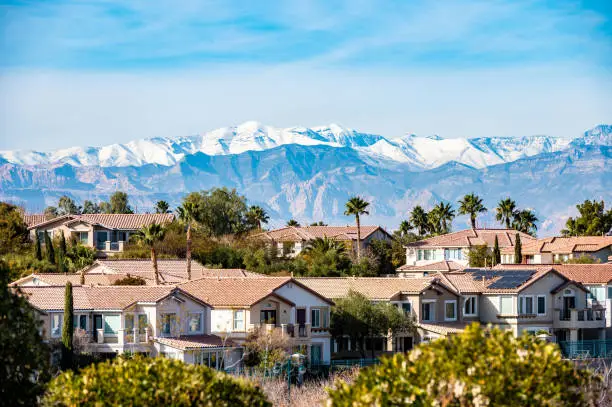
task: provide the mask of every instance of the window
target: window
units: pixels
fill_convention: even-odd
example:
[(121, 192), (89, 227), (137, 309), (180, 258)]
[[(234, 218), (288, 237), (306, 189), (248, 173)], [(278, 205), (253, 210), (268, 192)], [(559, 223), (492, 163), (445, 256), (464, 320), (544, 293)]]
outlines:
[(121, 320), (120, 315), (105, 315), (104, 318), (104, 334), (107, 335), (117, 335), (118, 332), (120, 328), (121, 323), (120, 318)]
[(444, 249), (444, 259), (447, 260), (462, 260), (462, 250), (458, 248), (454, 248), (456, 249)]
[(161, 314), (161, 316), (162, 334), (167, 335), (173, 334), (176, 317), (176, 313), (168, 313), (166, 314)]
[(605, 300), (605, 288), (601, 286), (590, 286), (588, 287), (591, 293), (592, 298), (598, 300), (596, 301), (601, 301)]
[(244, 330), (244, 310), (236, 310), (234, 311), (233, 320), (233, 329), (236, 331), (240, 331)]
[(464, 315), (467, 316), (476, 316), (477, 314), (477, 296), (466, 296), (464, 302)]
[(87, 330), (87, 315), (80, 315), (79, 318), (79, 328), (85, 330)]
[(432, 250), (424, 250), (424, 260), (432, 260), (433, 258), (434, 251)]
[(145, 314), (139, 314), (138, 317), (138, 328), (140, 333), (143, 333), (145, 329), (146, 329), (148, 324), (147, 315)]
[(511, 296), (501, 296), (500, 299), (500, 314), (505, 315), (512, 314), (513, 312), (513, 297)]
[(79, 242), (83, 245), (87, 245), (88, 243), (88, 232), (77, 232), (77, 237)]
[(407, 302), (403, 303), (402, 304), (402, 309), (406, 315), (411, 313), (411, 303)]
[(312, 328), (320, 328), (320, 309), (312, 309), (311, 312), (311, 324)]
[(520, 296), (519, 299), (519, 314), (527, 315), (531, 315), (534, 314), (534, 306), (533, 302), (534, 300), (533, 296)]
[(417, 260), (422, 260), (423, 258), (423, 250), (417, 250)]
[(203, 317), (202, 313), (190, 313), (188, 316), (188, 332), (191, 333), (202, 333), (202, 317)]
[(424, 302), (422, 305), (422, 318), (421, 316), (422, 321), (430, 322), (435, 320), (435, 302)]
[(455, 321), (457, 318), (457, 301), (455, 300), (447, 300), (449, 301), (445, 301), (445, 321)]
[(608, 286), (607, 290), (608, 298), (608, 299), (612, 299), (612, 286)]
[(51, 334), (53, 337), (57, 337), (61, 336), (62, 330), (63, 318), (63, 314), (61, 313), (55, 313), (51, 314)]
[(262, 324), (266, 324), (275, 325), (276, 323), (276, 310), (261, 310), (260, 313), (260, 323)]
[(134, 327), (134, 315), (132, 314), (127, 314), (125, 315), (124, 326), (125, 330), (129, 332), (133, 331)]
[(546, 313), (546, 296), (544, 295), (538, 295), (537, 298), (537, 314), (540, 315), (545, 315)]

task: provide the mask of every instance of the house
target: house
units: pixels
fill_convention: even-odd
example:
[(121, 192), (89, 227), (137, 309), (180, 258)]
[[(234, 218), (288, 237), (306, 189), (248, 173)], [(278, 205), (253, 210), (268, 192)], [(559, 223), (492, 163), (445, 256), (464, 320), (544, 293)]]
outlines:
[(129, 241), (130, 235), (135, 233), (143, 227), (154, 223), (163, 224), (171, 222), (175, 217), (171, 214), (84, 214), (80, 215), (66, 215), (47, 220), (42, 215), (24, 215), (24, 220), (28, 227), (32, 241), (37, 237), (43, 242), (44, 233), (48, 232), (51, 238), (58, 236), (63, 232), (66, 239), (75, 239), (86, 246), (97, 249), (102, 256), (110, 255), (122, 251), (125, 243)]
[[(522, 255), (521, 264), (545, 264), (562, 263), (574, 258), (578, 258), (582, 256), (589, 256), (600, 262), (605, 263), (610, 255), (612, 255), (612, 236), (578, 236), (576, 237), (552, 237), (541, 239), (527, 241), (522, 243), (521, 252)], [(515, 263), (514, 255), (514, 251), (509, 248), (501, 249), (502, 263)]]
[[(342, 242), (346, 244), (351, 251), (356, 252), (357, 248), (357, 227), (353, 226), (303, 226), (297, 227), (290, 226), (272, 230), (253, 235), (252, 239), (257, 239), (264, 242), (277, 250), (279, 256), (284, 256), (295, 257), (312, 241), (318, 238), (326, 238)], [(382, 228), (378, 226), (360, 226), (361, 246), (366, 249), (373, 240), (392, 240), (391, 235)]]
[(249, 333), (258, 329), (273, 331), (286, 338), (294, 351), (303, 353), (312, 365), (329, 364), (331, 352), (329, 328), (331, 307), (334, 303), (292, 277), (268, 277), (252, 278), (204, 278), (180, 284), (180, 289), (212, 305), (211, 320), (211, 328), (213, 333), (221, 337), (226, 337), (239, 344), (244, 343)]
[(461, 231), (435, 236), (411, 243), (406, 245), (406, 266), (421, 266), (443, 261), (452, 261), (463, 266), (468, 266), (468, 254), (471, 247), (486, 245), (493, 249), (496, 236), (501, 249), (513, 249), (515, 244), (515, 238), (518, 232), (522, 243), (529, 241), (534, 240), (533, 236), (511, 229), (467, 229)]
[[(187, 363), (198, 363), (220, 368), (238, 363), (241, 355), (238, 347), (233, 343), (210, 333), (211, 306), (205, 302), (176, 287), (120, 286), (74, 286), (73, 291), (75, 341), (88, 352), (101, 354), (140, 353), (156, 356), (161, 355), (181, 360)], [(52, 342), (61, 340), (63, 326), (65, 286), (29, 286), (18, 289), (39, 312), (43, 322), (42, 335), (45, 341)]]
[(459, 271), (465, 268), (463, 264), (450, 260), (442, 260), (442, 261), (421, 265), (403, 265), (396, 270), (396, 277), (407, 278), (423, 277), (440, 272), (448, 272)]

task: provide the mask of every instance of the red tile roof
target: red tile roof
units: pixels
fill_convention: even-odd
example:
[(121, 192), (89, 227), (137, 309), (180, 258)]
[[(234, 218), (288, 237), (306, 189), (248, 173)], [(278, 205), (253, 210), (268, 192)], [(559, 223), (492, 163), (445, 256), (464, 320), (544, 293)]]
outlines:
[[(527, 242), (522, 244), (521, 251), (523, 255), (530, 255), (542, 253), (563, 254), (568, 254), (578, 252), (596, 252), (606, 248), (612, 246), (612, 236), (579, 236), (577, 237), (551, 237)], [(515, 252), (507, 248), (500, 250), (504, 254), (512, 254)]]
[(418, 323), (417, 328), (434, 333), (445, 336), (449, 334), (459, 333), (463, 332), (469, 323), (467, 322), (448, 322), (444, 323)]
[(585, 284), (609, 284), (612, 280), (612, 264), (603, 263), (605, 264), (573, 264), (553, 265), (552, 267), (569, 279), (575, 281)]
[[(440, 274), (440, 278), (446, 281), (461, 293), (485, 293), (489, 294), (496, 293), (518, 293), (545, 275), (550, 272), (555, 272), (552, 267), (529, 267), (529, 265), (522, 265), (521, 270), (532, 270), (533, 274), (524, 282), (511, 288), (497, 288), (491, 287), (494, 283), (502, 278), (503, 268), (494, 268), (491, 272), (491, 277), (487, 278), (478, 278), (474, 276), (472, 272), (479, 269), (468, 269), (472, 271), (455, 272)], [(506, 269), (510, 271), (518, 268)]]
[(174, 348), (182, 350), (214, 348), (235, 347), (236, 345), (232, 340), (224, 340), (218, 336), (214, 335), (186, 335), (177, 338), (171, 337), (156, 337), (155, 341)]
[[(67, 223), (78, 221), (82, 221), (88, 223), (102, 226), (109, 229), (126, 230), (136, 230), (153, 223), (157, 223), (161, 224), (171, 222), (174, 218), (174, 214), (84, 214), (82, 215), (67, 215), (51, 219), (44, 219), (44, 215), (25, 215), (24, 218), (30, 229), (37, 228), (49, 223), (60, 221)], [(27, 223), (38, 220), (38, 223)]]
[(24, 222), (28, 227), (44, 222), (49, 219), (43, 214), (24, 214), (23, 217)]
[[(301, 227), (286, 227), (269, 231), (254, 235), (252, 238), (280, 242), (288, 242), (309, 241), (318, 238), (327, 238), (344, 241), (349, 240), (357, 240), (357, 226), (305, 226)], [(360, 226), (361, 239), (364, 239), (379, 230), (388, 235), (388, 233), (378, 226)]]
[(410, 265), (403, 265), (396, 270), (399, 272), (423, 272), (438, 271), (445, 272), (456, 271), (464, 269), (466, 267), (461, 264), (451, 261), (443, 260), (445, 261), (441, 261), (425, 265), (416, 266)]
[(406, 247), (413, 248), (467, 248), (480, 245), (486, 245), (493, 247), (496, 235), (498, 239), (499, 248), (513, 247), (516, 234), (519, 233), (522, 242), (535, 239), (532, 236), (512, 229), (468, 229), (447, 234), (436, 236), (419, 241), (407, 244)]

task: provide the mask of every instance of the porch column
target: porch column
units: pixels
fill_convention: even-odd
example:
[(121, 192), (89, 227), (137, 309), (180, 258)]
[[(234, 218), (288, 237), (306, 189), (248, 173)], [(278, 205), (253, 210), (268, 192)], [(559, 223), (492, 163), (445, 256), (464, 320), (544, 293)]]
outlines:
[(105, 249), (106, 251), (110, 251), (111, 249), (111, 242), (107, 240), (105, 243)]
[(386, 346), (387, 351), (394, 351), (393, 346), (393, 335), (391, 329), (388, 330), (387, 339), (387, 348)]
[(570, 329), (570, 341), (574, 342), (578, 341), (578, 330), (576, 329)]

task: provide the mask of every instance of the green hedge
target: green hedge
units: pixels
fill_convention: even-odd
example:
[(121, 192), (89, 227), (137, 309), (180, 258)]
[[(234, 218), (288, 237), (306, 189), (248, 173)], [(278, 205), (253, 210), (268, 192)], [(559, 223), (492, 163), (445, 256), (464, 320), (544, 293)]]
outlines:
[(270, 406), (263, 392), (258, 388), (246, 382), (215, 371), (203, 366), (189, 365), (179, 361), (165, 358), (154, 358), (136, 357), (131, 359), (120, 358), (90, 366), (81, 370), (79, 375), (70, 371), (63, 373), (51, 382), (42, 405), (51, 406), (153, 406)]
[(516, 338), (509, 332), (503, 332), (498, 329), (488, 331), (475, 324), (466, 329), (464, 333), (420, 346), (406, 354), (399, 354), (383, 359), (380, 365), (363, 370), (353, 384), (338, 383), (337, 388), (329, 390), (328, 406), (396, 406), (410, 404), (425, 406), (439, 405), (456, 406), (484, 405), (495, 406), (543, 405), (562, 406), (590, 405), (593, 395), (590, 391), (597, 387), (598, 381), (589, 371), (575, 369), (571, 362), (563, 360), (557, 345), (545, 342), (526, 336)]

